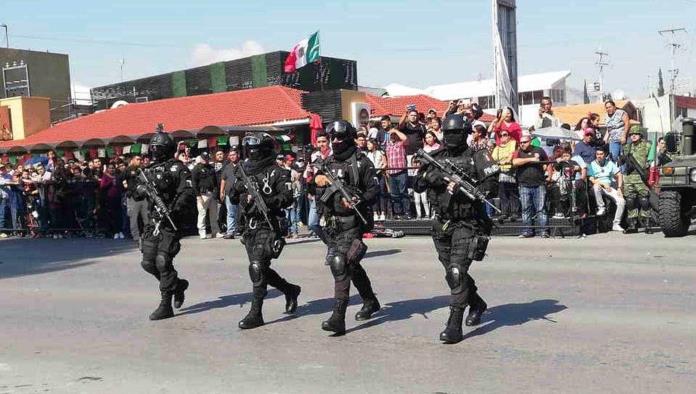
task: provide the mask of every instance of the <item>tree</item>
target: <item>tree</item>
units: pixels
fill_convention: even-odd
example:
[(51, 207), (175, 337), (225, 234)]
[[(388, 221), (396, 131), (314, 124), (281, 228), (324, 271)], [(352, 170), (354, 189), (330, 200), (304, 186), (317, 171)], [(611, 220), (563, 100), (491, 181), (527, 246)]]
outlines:
[(660, 67), (658, 74), (658, 81), (657, 96), (660, 97), (664, 95), (665, 94), (663, 78), (662, 71)]
[(590, 100), (587, 88), (587, 83), (585, 79), (584, 83), (583, 98), (584, 105), (585, 104), (589, 104), (590, 102)]

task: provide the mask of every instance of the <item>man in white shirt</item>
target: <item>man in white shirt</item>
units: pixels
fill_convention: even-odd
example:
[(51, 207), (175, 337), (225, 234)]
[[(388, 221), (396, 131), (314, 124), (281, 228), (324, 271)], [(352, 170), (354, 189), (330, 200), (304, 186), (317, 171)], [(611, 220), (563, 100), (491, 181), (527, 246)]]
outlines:
[[(598, 207), (597, 216), (603, 216), (606, 212), (606, 208), (603, 200), (602, 195), (607, 195), (615, 202), (617, 207), (613, 222), (612, 231), (624, 231), (620, 224), (625, 207), (625, 200), (622, 195), (623, 177), (619, 167), (612, 161), (607, 159), (607, 155), (606, 148), (597, 149), (596, 156), (596, 160), (590, 163), (588, 172)], [(616, 188), (612, 187), (614, 179), (616, 182)]]
[(535, 130), (548, 127), (560, 127), (560, 120), (554, 116), (552, 108), (553, 103), (550, 97), (545, 96), (541, 100), (539, 110), (539, 115), (535, 122), (534, 127)]

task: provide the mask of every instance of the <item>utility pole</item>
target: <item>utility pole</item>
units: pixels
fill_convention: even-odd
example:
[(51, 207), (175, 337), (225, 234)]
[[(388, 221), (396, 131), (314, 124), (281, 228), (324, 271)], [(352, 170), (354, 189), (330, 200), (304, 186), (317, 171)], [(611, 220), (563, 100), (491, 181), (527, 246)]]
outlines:
[(675, 94), (676, 81), (679, 71), (675, 64), (676, 60), (676, 52), (682, 46), (676, 41), (677, 37), (677, 33), (681, 32), (686, 33), (686, 29), (682, 28), (673, 28), (669, 29), (659, 30), (658, 33), (662, 36), (668, 38), (668, 44), (666, 44), (670, 47), (671, 59), (671, 69), (667, 71), (670, 73), (670, 94)]
[(4, 24), (0, 24), (0, 27), (5, 29), (5, 33), (6, 48), (9, 48), (9, 42), (8, 27), (7, 25), (3, 23)]
[(120, 70), (121, 82), (125, 81), (124, 80), (123, 70), (124, 70), (125, 59), (123, 58), (121, 58), (120, 61)]
[(600, 102), (604, 102), (604, 68), (609, 65), (608, 60), (609, 53), (602, 51), (601, 47), (594, 53), (599, 57), (595, 64), (599, 69), (599, 76), (600, 90), (599, 94)]

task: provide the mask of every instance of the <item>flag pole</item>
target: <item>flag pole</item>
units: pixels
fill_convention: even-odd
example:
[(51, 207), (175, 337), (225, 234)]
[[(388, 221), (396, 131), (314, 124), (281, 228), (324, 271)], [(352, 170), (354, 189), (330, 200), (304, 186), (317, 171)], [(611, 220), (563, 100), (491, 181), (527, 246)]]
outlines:
[(319, 74), (320, 90), (322, 92), (324, 91), (322, 69), (322, 64), (321, 49), (320, 30), (317, 30), (317, 36), (319, 47), (318, 69)]

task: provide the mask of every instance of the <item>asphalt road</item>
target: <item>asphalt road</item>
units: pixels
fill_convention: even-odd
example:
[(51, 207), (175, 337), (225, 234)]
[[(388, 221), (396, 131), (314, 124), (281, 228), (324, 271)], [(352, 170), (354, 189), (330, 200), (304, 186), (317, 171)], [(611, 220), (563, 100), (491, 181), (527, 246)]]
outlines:
[(368, 240), (370, 250), (364, 263), (384, 308), (370, 322), (356, 322), (351, 318), (360, 306), (356, 295), (349, 310), (348, 334), (333, 338), (319, 328), (322, 320), (330, 316), (333, 279), (323, 263), (324, 247), (317, 241), (290, 244), (273, 266), (285, 277), (303, 286), (297, 317), (284, 316), (282, 294), (271, 290), (263, 311), (267, 326), (243, 332), (236, 325), (249, 309), (250, 293), (246, 258), (238, 241), (185, 239), (177, 264), (180, 274), (191, 282), (184, 307), (175, 318), (152, 323), (146, 318), (158, 303), (157, 282), (140, 268), (139, 255), (131, 242), (107, 240), (0, 240), (0, 392), (111, 393), (244, 393), (403, 392), (428, 393), (493, 392), (693, 392), (696, 382), (696, 236), (668, 240), (659, 235), (625, 235), (613, 233), (581, 239), (540, 239), (494, 238), (485, 261), (474, 265), (471, 271), (490, 307), (481, 327), (465, 329), (466, 339), (457, 345), (443, 345), (437, 340), (447, 318), (448, 290), (428, 237)]

